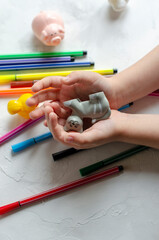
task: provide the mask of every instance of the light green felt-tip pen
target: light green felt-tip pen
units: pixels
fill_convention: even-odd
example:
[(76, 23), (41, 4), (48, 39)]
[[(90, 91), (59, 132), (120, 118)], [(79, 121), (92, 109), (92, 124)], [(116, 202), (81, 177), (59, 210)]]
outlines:
[(87, 55), (87, 51), (70, 51), (65, 52), (41, 52), (29, 53), (9, 54), (0, 55), (0, 59), (12, 59), (29, 58), (37, 58), (54, 57), (64, 56), (81, 57)]

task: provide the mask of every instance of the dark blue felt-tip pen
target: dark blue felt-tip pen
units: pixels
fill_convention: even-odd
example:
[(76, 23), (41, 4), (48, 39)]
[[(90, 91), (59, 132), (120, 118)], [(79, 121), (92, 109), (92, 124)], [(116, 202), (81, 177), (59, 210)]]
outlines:
[(24, 141), (18, 143), (11, 146), (14, 153), (18, 152), (27, 148), (35, 144), (45, 140), (49, 138), (50, 138), (54, 137), (52, 136), (51, 132), (46, 132), (48, 133), (45, 133), (36, 137), (31, 138)]
[(118, 111), (124, 110), (125, 109), (133, 105), (133, 102), (130, 103), (125, 105), (118, 109)]

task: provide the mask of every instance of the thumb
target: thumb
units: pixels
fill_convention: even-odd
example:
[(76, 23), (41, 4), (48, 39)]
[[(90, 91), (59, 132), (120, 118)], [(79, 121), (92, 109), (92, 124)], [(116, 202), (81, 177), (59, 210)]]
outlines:
[(86, 131), (82, 132), (84, 133), (73, 132), (69, 132), (65, 140), (65, 143), (70, 144), (76, 148), (87, 149), (85, 148), (90, 148), (94, 147), (98, 145), (98, 141), (97, 136), (98, 136), (97, 132), (93, 129), (92, 130)]

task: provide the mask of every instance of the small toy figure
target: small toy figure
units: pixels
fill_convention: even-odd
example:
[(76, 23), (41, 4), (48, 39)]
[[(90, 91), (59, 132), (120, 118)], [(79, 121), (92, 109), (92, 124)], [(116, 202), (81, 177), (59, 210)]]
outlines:
[(118, 12), (123, 11), (126, 7), (129, 0), (108, 0), (114, 11)]
[(64, 37), (64, 24), (62, 19), (60, 15), (57, 13), (53, 11), (42, 11), (33, 19), (32, 23), (32, 27), (33, 31), (38, 39), (48, 46), (57, 46), (61, 41)]
[(104, 93), (102, 92), (97, 92), (99, 93), (90, 94), (89, 97), (89, 101), (84, 101), (82, 102), (78, 99), (74, 99), (67, 101), (64, 102), (64, 106), (68, 107), (72, 109), (72, 115), (67, 118), (66, 123), (64, 127), (65, 130), (67, 131), (71, 130), (81, 132), (83, 131), (83, 118), (92, 118), (92, 124), (100, 120), (109, 118), (110, 114), (111, 116), (111, 111), (109, 105), (109, 103)]
[(8, 112), (12, 115), (13, 115), (17, 113), (21, 116), (27, 119), (29, 119), (29, 113), (34, 110), (37, 106), (38, 105), (35, 105), (31, 107), (27, 106), (26, 104), (26, 100), (32, 96), (32, 94), (28, 93), (21, 95), (19, 99), (17, 100), (13, 100), (9, 101), (7, 106)]

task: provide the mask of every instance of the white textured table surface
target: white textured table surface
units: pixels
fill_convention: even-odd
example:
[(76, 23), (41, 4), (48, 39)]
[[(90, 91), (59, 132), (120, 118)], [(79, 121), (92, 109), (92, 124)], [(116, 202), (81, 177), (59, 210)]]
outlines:
[[(150, 149), (119, 162), (126, 168), (123, 174), (113, 176), (102, 180), (36, 203), (15, 211), (0, 218), (0, 240), (87, 240), (105, 239), (114, 240), (132, 240), (141, 239), (146, 240), (159, 238), (158, 228), (159, 222), (159, 150)], [(121, 13), (114, 13), (109, 6), (107, 0), (80, 0), (76, 1), (70, 0), (23, 0), (19, 1), (7, 0), (1, 0), (0, 17), (0, 54), (19, 52), (51, 51), (50, 47), (44, 47), (39, 41), (34, 38), (31, 28), (31, 22), (34, 16), (41, 10), (58, 10), (64, 18), (66, 34), (63, 43), (54, 49), (58, 51), (80, 50), (88, 50), (88, 57), (96, 62), (96, 68), (104, 68), (115, 67), (121, 70), (132, 64), (148, 52), (159, 43), (159, 4), (158, 0), (151, 1), (147, 0), (130, 0), (127, 10)], [(53, 162), (51, 154), (67, 147), (55, 141), (49, 140), (15, 155), (11, 154), (11, 145), (26, 139), (43, 133), (48, 130), (39, 122), (0, 147), (0, 206), (4, 205), (68, 182), (81, 178), (78, 169), (85, 166), (132, 147), (130, 144), (116, 143), (108, 144), (98, 148), (82, 152), (71, 156), (58, 162)], [(24, 120), (17, 116), (8, 115), (6, 108), (9, 98), (0, 98), (0, 136), (22, 123)], [(146, 97), (138, 101), (127, 111), (133, 113), (150, 113), (159, 114), (159, 99), (154, 97)]]

